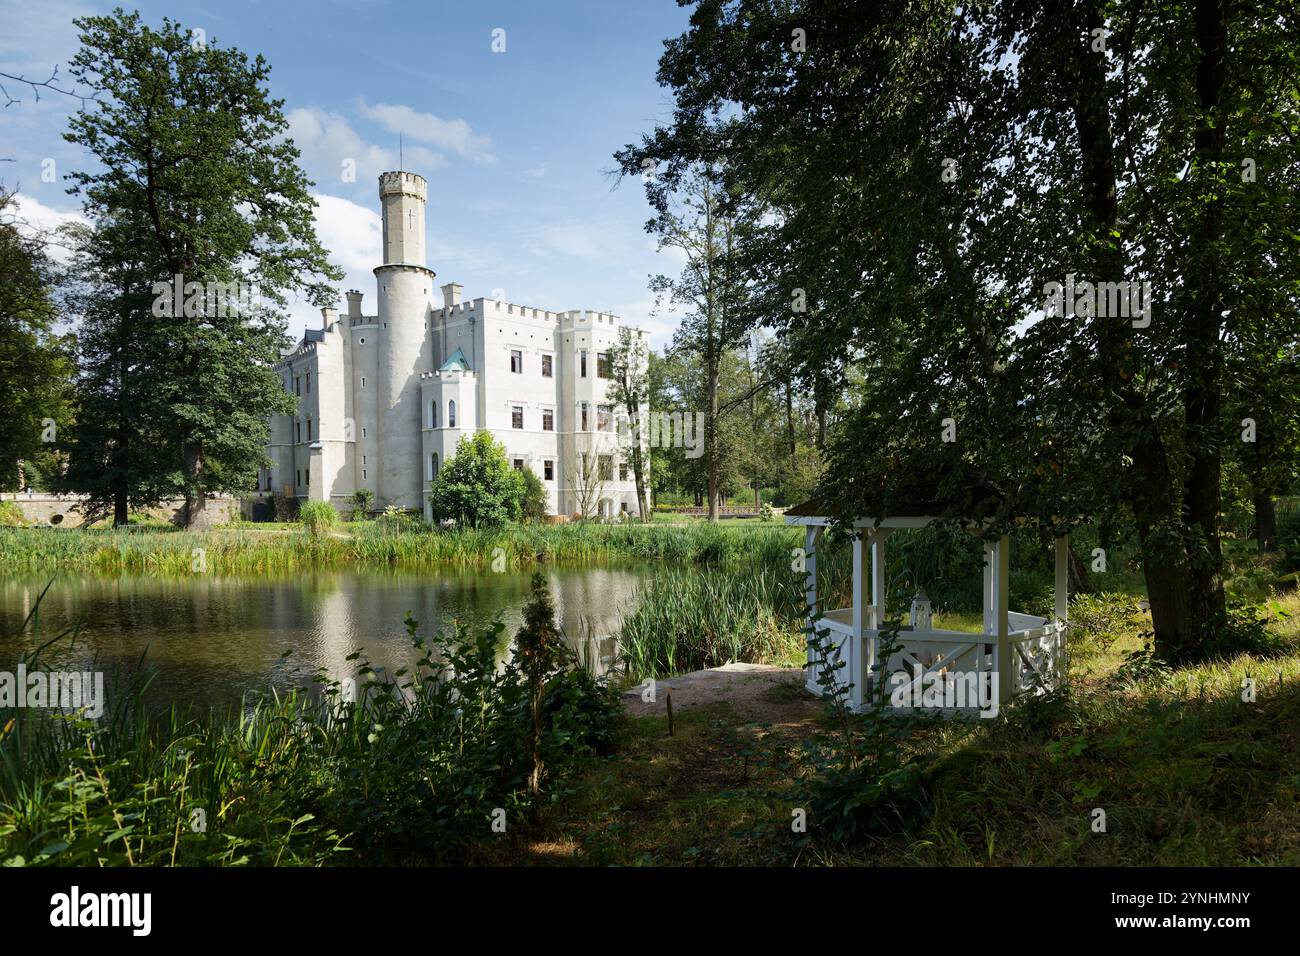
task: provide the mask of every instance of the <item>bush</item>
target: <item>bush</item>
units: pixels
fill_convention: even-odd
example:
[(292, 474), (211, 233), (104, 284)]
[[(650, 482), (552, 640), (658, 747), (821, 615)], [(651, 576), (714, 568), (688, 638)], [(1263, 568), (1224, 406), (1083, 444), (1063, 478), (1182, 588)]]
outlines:
[(429, 496), (432, 518), (436, 522), (454, 518), (458, 525), (475, 528), (500, 526), (518, 517), (524, 492), (524, 476), (511, 467), (506, 457), (504, 446), (494, 440), (488, 432), (478, 432), (471, 436), (462, 437), (453, 456), (447, 461), (435, 480)]
[(547, 514), (547, 491), (542, 481), (531, 468), (526, 468), (521, 472), (523, 480), (523, 490), (520, 502), (520, 517), (525, 521), (535, 522), (544, 520)]
[(339, 515), (331, 503), (322, 501), (312, 502), (302, 503), (298, 513), (298, 520), (313, 536), (317, 536), (338, 525)]
[(356, 491), (351, 498), (352, 511), (351, 516), (352, 520), (365, 520), (374, 506), (375, 495), (372, 490), (363, 488)]
[(27, 523), (24, 515), (19, 505), (12, 501), (0, 501), (0, 527), (25, 527)]
[(292, 522), (297, 519), (300, 503), (296, 497), (275, 493), (272, 499), (274, 507), (275, 520), (281, 522)]

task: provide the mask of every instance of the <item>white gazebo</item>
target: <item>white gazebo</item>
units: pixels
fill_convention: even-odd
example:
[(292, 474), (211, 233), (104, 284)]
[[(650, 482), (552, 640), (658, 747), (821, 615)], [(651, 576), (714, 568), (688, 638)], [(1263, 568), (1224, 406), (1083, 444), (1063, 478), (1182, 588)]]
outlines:
[[(933, 628), (926, 603), (914, 603), (911, 622), (898, 633), (897, 648), (882, 673), (889, 675), (903, 674), (886, 688), (901, 687), (911, 701), (920, 701), (923, 688), (950, 686), (957, 680), (981, 680), (993, 690), (999, 708), (1023, 693), (1042, 693), (1057, 686), (1063, 676), (1065, 623), (1068, 615), (1068, 537), (1055, 538), (1055, 574), (1054, 613), (1051, 619), (1010, 611), (1008, 605), (1009, 545), (1006, 535), (984, 543), (983, 634)], [(860, 518), (854, 521), (852, 607), (825, 610), (819, 603), (817, 580), (817, 551), (824, 531), (833, 521), (815, 501), (786, 511), (786, 524), (805, 527), (806, 597), (816, 632), (826, 631), (832, 649), (827, 662), (809, 645), (807, 688), (821, 695), (820, 669), (833, 668), (836, 681), (850, 684), (849, 701), (856, 711), (870, 703), (881, 632), (884, 626), (886, 595), (886, 542), (897, 529), (924, 527), (937, 519), (923, 514)]]

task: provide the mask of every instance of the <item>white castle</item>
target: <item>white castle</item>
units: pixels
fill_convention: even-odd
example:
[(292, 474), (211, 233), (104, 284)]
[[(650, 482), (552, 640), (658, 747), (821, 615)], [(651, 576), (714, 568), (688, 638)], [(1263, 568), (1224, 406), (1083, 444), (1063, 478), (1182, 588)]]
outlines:
[[(378, 177), (383, 229), (383, 264), (376, 267), (377, 315), (363, 315), (361, 291), (347, 291), (347, 315), (322, 308), (322, 329), (308, 329), (299, 344), (274, 366), (298, 401), (297, 414), (272, 417), (268, 454), (272, 466), (261, 471), (259, 489), (305, 500), (330, 501), (344, 511), (357, 489), (372, 489), (376, 507), (422, 510), (427, 520), (430, 485), (462, 437), (484, 429), (503, 445), (514, 468), (531, 468), (544, 482), (551, 514), (611, 517), (638, 509), (631, 467), (616, 439), (616, 412), (609, 396), (608, 350), (619, 341), (619, 318), (587, 309), (554, 312), (483, 297), (462, 303), (459, 283), (441, 285), (442, 303), (433, 301), (434, 272), (425, 264), (426, 179), (412, 172), (394, 171)], [(644, 342), (645, 331), (632, 330)]]

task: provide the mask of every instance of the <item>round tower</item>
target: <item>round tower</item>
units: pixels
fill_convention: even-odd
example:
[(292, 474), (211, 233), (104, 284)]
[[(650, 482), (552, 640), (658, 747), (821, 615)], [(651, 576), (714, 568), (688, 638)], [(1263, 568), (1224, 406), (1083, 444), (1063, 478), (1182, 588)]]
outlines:
[(384, 264), (373, 270), (377, 280), (379, 337), (375, 405), (379, 435), (377, 496), (382, 506), (394, 505), (406, 509), (422, 509), (422, 423), (420, 411), (420, 372), (428, 369), (428, 357), (425, 353), (434, 272), (425, 266), (425, 209), (428, 185), (423, 177), (408, 171), (384, 172), (379, 178), (379, 193), (382, 210)]

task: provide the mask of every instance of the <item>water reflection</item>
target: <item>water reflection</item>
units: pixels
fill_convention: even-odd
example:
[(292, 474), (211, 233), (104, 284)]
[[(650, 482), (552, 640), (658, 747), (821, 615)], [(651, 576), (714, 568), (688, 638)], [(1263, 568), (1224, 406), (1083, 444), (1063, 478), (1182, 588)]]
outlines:
[[(353, 673), (355, 665), (346, 658), (361, 647), (372, 664), (394, 670), (415, 660), (403, 622), (408, 611), (426, 636), (461, 622), (481, 628), (500, 617), (509, 636), (520, 626), (531, 575), (524, 573), (427, 574), (327, 572), (284, 578), (56, 578), (39, 608), (39, 639), (42, 643), (64, 629), (80, 625), (75, 644), (63, 641), (43, 655), (48, 666), (64, 669), (102, 669), (119, 675), (142, 661), (153, 679), (149, 697), (159, 702), (224, 706), (238, 702), (245, 693), (304, 686), (319, 667), (338, 679)], [(646, 572), (622, 569), (550, 570), (548, 577), (559, 620), (569, 642), (599, 674), (607, 670), (616, 655), (613, 638), (622, 616), (633, 604)], [(0, 579), (0, 670), (13, 670), (21, 653), (34, 651), (36, 640), (21, 633), (21, 624), (47, 582), (43, 579)]]

